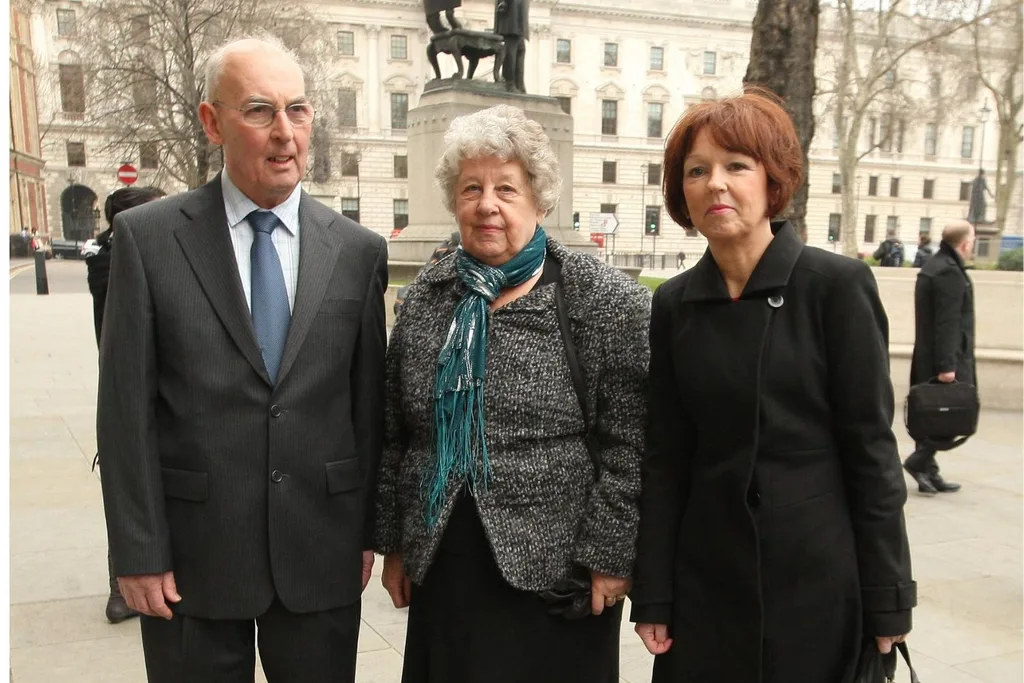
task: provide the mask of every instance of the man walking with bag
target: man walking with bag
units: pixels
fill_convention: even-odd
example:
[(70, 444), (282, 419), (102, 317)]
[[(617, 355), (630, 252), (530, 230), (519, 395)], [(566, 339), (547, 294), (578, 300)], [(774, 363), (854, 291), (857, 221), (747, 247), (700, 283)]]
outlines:
[[(974, 304), (972, 283), (966, 271), (965, 261), (973, 252), (975, 236), (973, 225), (960, 219), (949, 224), (944, 228), (938, 252), (925, 263), (919, 272), (915, 289), (916, 336), (911, 369), (910, 386), (936, 379), (943, 383), (958, 382), (976, 385), (974, 346)], [(904, 467), (918, 483), (918, 491), (929, 495), (960, 490), (960, 484), (945, 481), (941, 476), (935, 457), (937, 450), (932, 444), (918, 442), (916, 449), (904, 462)]]

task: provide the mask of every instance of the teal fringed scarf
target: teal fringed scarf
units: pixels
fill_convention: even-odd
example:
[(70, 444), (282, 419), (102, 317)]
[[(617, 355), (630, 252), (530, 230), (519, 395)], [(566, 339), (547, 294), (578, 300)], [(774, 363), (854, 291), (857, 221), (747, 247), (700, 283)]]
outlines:
[(496, 299), (502, 289), (519, 285), (536, 275), (542, 269), (546, 251), (546, 233), (538, 225), (534, 235), (528, 244), (508, 262), (499, 267), (492, 267), (479, 261), (460, 248), (456, 257), (456, 271), (467, 290), (458, 303), (437, 363), (434, 393), (434, 448), (436, 457), (433, 471), (428, 472), (424, 480), (427, 525), (431, 527), (436, 523), (446, 499), (446, 489), (451, 476), (466, 481), (473, 493), (476, 489), (479, 462), (485, 488), (489, 473), (488, 455), (485, 434), (484, 399), (488, 314), (488, 305)]

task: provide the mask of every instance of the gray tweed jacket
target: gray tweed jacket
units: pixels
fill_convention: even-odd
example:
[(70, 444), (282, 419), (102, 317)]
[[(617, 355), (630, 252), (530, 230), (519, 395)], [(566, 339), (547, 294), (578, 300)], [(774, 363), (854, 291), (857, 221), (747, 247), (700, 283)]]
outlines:
[[(554, 285), (542, 286), (491, 314), (489, 322), (485, 398), (486, 431), (491, 469), (486, 490), (477, 491), (475, 502), (498, 565), (509, 584), (522, 590), (540, 590), (569, 575), (574, 564), (616, 576), (631, 577), (635, 554), (649, 356), (648, 335), (650, 296), (647, 290), (613, 268), (548, 239), (548, 256), (561, 264), (565, 300), (579, 359), (586, 376), (591, 424), (585, 425), (566, 359), (555, 308)], [(425, 271), (414, 281), (391, 336), (386, 363), (387, 383), (385, 448), (379, 475), (376, 511), (375, 550), (383, 554), (402, 552), (407, 575), (416, 583), (424, 580), (463, 481), (449, 481), (446, 504), (434, 529), (426, 527), (421, 484), (432, 463), (432, 398), (436, 361), (463, 288), (451, 255)], [(598, 480), (584, 440), (589, 430), (600, 465)]]

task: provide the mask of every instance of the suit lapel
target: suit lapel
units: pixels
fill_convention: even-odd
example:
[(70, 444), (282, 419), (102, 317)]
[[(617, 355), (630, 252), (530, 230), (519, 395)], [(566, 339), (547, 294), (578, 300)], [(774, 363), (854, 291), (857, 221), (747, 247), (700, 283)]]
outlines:
[(295, 300), (292, 317), (278, 378), (279, 385), (292, 366), (320, 306), (344, 244), (342, 232), (333, 226), (334, 215), (302, 191), (299, 207), (300, 243), (300, 259)]
[(181, 209), (190, 221), (175, 231), (175, 235), (199, 282), (217, 315), (242, 354), (264, 380), (271, 384), (259, 349), (235, 259), (225, 211), (219, 174), (214, 180), (197, 190)]

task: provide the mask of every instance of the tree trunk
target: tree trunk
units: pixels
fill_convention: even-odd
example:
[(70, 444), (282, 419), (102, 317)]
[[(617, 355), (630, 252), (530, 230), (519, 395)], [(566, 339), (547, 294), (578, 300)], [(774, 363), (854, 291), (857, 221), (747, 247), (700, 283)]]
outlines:
[(806, 213), (809, 183), (808, 176), (808, 151), (814, 135), (815, 124), (813, 106), (816, 85), (814, 69), (818, 32), (819, 0), (760, 0), (754, 22), (749, 65), (744, 78), (744, 84), (760, 84), (784, 99), (794, 122), (803, 152), (805, 175), (803, 183), (797, 189), (785, 217), (790, 219), (803, 240), (807, 240)]
[(858, 209), (857, 205), (858, 197), (855, 186), (857, 169), (859, 165), (858, 148), (857, 142), (860, 138), (863, 116), (855, 108), (849, 120), (849, 127), (846, 132), (846, 138), (839, 151), (839, 162), (841, 181), (841, 203), (842, 207), (841, 234), (844, 255), (857, 258), (859, 249), (858, 231)]
[(997, 244), (1001, 239), (1006, 223), (1007, 215), (1010, 209), (1010, 204), (1018, 184), (1016, 164), (1020, 140), (1020, 131), (1015, 120), (1011, 119), (1002, 123), (1000, 127), (999, 156), (997, 164), (996, 187), (995, 191), (996, 229), (996, 236)]

